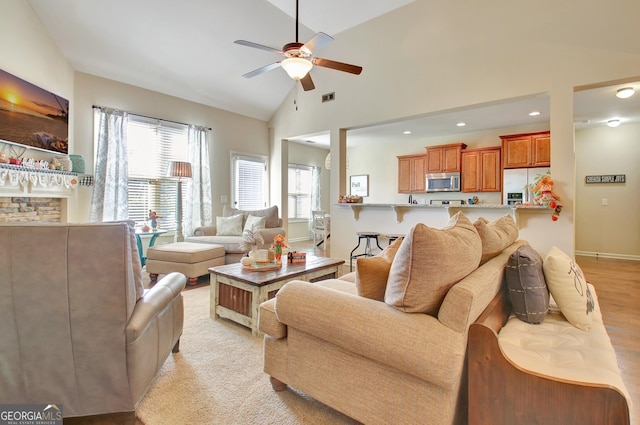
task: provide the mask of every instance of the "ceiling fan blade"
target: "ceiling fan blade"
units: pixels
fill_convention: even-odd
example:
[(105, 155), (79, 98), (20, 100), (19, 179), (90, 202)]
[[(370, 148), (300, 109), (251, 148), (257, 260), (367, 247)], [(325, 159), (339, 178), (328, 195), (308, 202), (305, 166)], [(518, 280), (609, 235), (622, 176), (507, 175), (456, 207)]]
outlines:
[(271, 52), (279, 54), (283, 54), (282, 50), (274, 48), (260, 44), (248, 41), (242, 40), (237, 40), (233, 42), (240, 45), (241, 45)]
[(280, 67), (280, 62), (276, 62), (259, 68), (243, 75), (243, 77), (247, 78), (251, 78), (253, 77), (269, 71), (276, 68)]
[(317, 49), (320, 49), (334, 40), (332, 37), (323, 32), (319, 32), (300, 48), (310, 55)]
[(313, 58), (311, 60), (313, 64), (319, 66), (333, 69), (358, 75), (361, 73), (363, 68), (359, 66), (344, 63), (326, 59), (320, 58)]
[(309, 91), (315, 89), (315, 86), (312, 80), (310, 73), (307, 73), (300, 81), (301, 84), (304, 90), (305, 91)]

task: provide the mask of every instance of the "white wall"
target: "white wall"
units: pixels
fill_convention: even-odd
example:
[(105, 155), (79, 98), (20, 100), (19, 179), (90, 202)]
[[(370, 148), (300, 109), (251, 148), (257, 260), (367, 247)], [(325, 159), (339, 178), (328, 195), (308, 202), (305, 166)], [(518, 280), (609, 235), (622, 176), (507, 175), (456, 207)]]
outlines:
[[(640, 166), (640, 124), (623, 124), (615, 129), (606, 127), (576, 131), (576, 252), (586, 255), (612, 256), (640, 260)], [(609, 174), (626, 174), (626, 184), (585, 184), (585, 175), (607, 175)], [(607, 206), (602, 205), (602, 198), (607, 200)]]
[[(316, 69), (312, 71), (317, 90), (298, 94), (300, 109), (294, 112), (291, 97), (287, 98), (271, 121), (274, 140), (300, 135), (360, 127), (444, 110), (534, 94), (548, 93), (552, 112), (550, 118), (552, 171), (557, 187), (567, 194), (562, 215), (547, 240), (570, 254), (574, 254), (574, 171), (573, 88), (579, 86), (640, 76), (640, 30), (634, 20), (640, 13), (640, 2), (598, 0), (587, 7), (579, 0), (567, 0), (560, 3), (550, 0), (528, 3), (501, 0), (463, 3), (437, 0), (427, 2), (418, 1), (340, 34), (332, 44), (323, 49), (321, 56), (362, 65), (365, 71), (358, 77), (330, 70)], [(353, 243), (353, 237), (332, 238), (332, 256), (346, 257)], [(334, 234), (353, 235), (353, 222), (334, 220), (332, 207), (332, 229)], [(319, 102), (320, 94), (336, 92), (336, 101), (324, 103)], [(373, 175), (377, 164), (370, 164), (368, 169), (356, 172)], [(604, 9), (617, 11), (611, 14), (601, 13)]]

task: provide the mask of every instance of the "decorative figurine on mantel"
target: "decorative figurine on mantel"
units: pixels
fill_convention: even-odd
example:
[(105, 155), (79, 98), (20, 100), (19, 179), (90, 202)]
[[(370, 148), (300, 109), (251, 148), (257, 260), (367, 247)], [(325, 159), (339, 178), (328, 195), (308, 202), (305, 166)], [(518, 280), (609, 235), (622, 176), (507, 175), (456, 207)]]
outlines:
[(158, 220), (163, 217), (158, 216), (156, 212), (152, 210), (149, 210), (149, 217), (148, 217), (151, 223), (151, 227), (153, 231), (159, 230), (158, 229)]

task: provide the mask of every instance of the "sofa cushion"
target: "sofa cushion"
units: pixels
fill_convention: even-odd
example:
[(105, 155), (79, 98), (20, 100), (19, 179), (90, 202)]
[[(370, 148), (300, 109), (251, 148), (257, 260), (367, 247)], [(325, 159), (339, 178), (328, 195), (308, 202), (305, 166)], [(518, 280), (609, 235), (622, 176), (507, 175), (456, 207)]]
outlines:
[(518, 238), (519, 232), (517, 225), (511, 215), (508, 214), (491, 222), (482, 217), (478, 218), (474, 223), (482, 242), (482, 251), (481, 264), (496, 256), (513, 243)]
[(250, 214), (247, 218), (244, 226), (244, 230), (254, 230), (265, 229), (266, 217), (262, 216), (255, 216)]
[(358, 295), (379, 301), (384, 301), (384, 299), (387, 281), (392, 262), (403, 239), (399, 238), (375, 256), (371, 257), (362, 257), (357, 260), (356, 265), (356, 276), (355, 281)]
[(225, 205), (223, 208), (223, 216), (227, 217), (239, 214), (243, 214), (243, 225), (249, 215), (260, 217), (266, 217), (265, 228), (271, 228), (277, 227), (280, 225), (278, 215), (278, 207), (274, 206), (267, 208), (259, 210), (251, 210), (247, 211), (229, 207)]
[(524, 245), (510, 255), (506, 268), (506, 281), (514, 313), (519, 319), (527, 323), (538, 324), (542, 322), (547, 314), (549, 309), (549, 294), (544, 275), (541, 256), (537, 251), (528, 245)]
[(216, 221), (217, 235), (222, 236), (241, 236), (243, 229), (243, 215), (241, 214), (225, 217), (216, 217)]
[(447, 291), (455, 284), (478, 267), (482, 253), (481, 240), (475, 228), (465, 215), (459, 212), (450, 219), (448, 227), (441, 229), (430, 228), (423, 224), (418, 224), (412, 228), (400, 246), (391, 266), (385, 294), (385, 302), (402, 311), (414, 313), (426, 313), (436, 316)]
[(550, 292), (562, 313), (571, 324), (580, 329), (587, 331), (590, 329), (593, 318), (594, 302), (589, 287), (580, 267), (566, 254), (558, 248), (554, 246), (547, 255), (543, 262), (543, 268), (546, 281)]

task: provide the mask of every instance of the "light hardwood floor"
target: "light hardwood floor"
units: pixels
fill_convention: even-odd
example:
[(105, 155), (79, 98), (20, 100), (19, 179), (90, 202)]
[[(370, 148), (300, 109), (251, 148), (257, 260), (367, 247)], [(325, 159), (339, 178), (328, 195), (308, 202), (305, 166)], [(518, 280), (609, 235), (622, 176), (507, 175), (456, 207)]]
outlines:
[(640, 300), (640, 261), (622, 260), (580, 256), (576, 258), (587, 280), (594, 285), (602, 313), (604, 322), (616, 353), (624, 381), (632, 399), (632, 425), (640, 425), (640, 321), (638, 304)]

